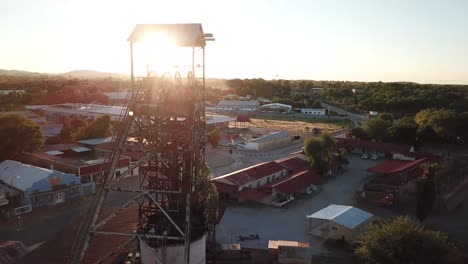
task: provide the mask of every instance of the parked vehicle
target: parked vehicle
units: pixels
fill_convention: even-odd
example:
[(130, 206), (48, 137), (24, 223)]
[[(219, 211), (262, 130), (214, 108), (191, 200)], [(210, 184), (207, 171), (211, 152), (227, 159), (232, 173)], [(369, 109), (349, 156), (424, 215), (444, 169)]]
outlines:
[[(140, 253), (138, 252), (136, 252), (134, 258), (133, 255), (134, 253), (133, 252), (129, 252), (125, 260), (125, 264), (139, 264), (140, 262)], [(132, 259), (133, 257), (133, 261), (132, 263)]]
[(371, 160), (377, 160), (378, 159), (378, 155), (374, 153), (374, 154), (371, 155)]
[(365, 159), (369, 159), (369, 155), (367, 153), (363, 153), (361, 157), (361, 158), (367, 160)]

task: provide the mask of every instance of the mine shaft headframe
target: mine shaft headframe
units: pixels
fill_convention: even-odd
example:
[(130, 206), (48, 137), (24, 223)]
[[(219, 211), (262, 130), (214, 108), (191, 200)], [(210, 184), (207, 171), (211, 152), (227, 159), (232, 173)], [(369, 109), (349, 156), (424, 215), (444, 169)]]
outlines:
[(192, 75), (194, 75), (196, 66), (195, 59), (196, 48), (202, 49), (203, 53), (202, 65), (203, 69), (203, 83), (204, 85), (205, 73), (205, 46), (208, 41), (214, 41), (213, 34), (209, 33), (204, 33), (201, 23), (187, 23), (185, 24), (137, 24), (128, 39), (130, 43), (131, 71), (132, 83), (134, 83), (134, 69), (133, 46), (134, 43), (143, 43), (147, 37), (153, 34), (163, 35), (164, 36), (171, 40), (174, 45), (180, 47), (190, 47), (193, 49), (192, 56)]

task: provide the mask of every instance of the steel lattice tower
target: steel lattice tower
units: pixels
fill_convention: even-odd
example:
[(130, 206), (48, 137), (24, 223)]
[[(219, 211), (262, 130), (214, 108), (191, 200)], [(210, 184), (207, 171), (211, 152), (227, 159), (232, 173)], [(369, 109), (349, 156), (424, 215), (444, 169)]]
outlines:
[[(115, 148), (109, 156), (109, 165), (97, 191), (97, 196), (91, 203), (80, 226), (71, 251), (72, 261), (77, 264), (83, 261), (92, 236), (102, 235), (109, 236), (126, 236), (131, 238), (115, 250), (102, 257), (100, 261), (134, 241), (157, 250), (173, 245), (184, 246), (184, 263), (190, 263), (190, 255), (191, 242), (196, 239), (205, 236), (208, 230), (209, 246), (214, 245), (214, 232), (206, 209), (208, 203), (202, 196), (203, 182), (199, 178), (206, 173), (205, 156), (205, 146), (206, 140), (204, 96), (205, 90), (205, 51), (206, 41), (213, 41), (212, 34), (204, 34), (200, 24), (166, 24), (148, 25), (136, 25), (129, 39), (130, 45), (132, 91), (128, 99), (121, 117), (122, 126), (112, 139)], [(147, 66), (147, 77), (136, 79), (134, 71), (134, 44), (143, 42), (147, 36), (155, 32), (170, 38), (176, 46), (191, 49), (191, 63), (186, 71), (179, 69), (172, 75), (168, 72), (159, 77)], [(132, 148), (140, 152), (142, 157), (134, 166), (139, 168), (139, 190), (123, 190), (114, 186), (117, 181), (126, 176), (125, 173), (115, 178), (115, 169), (120, 156), (124, 151), (126, 141), (128, 136), (136, 137), (138, 146)], [(130, 230), (126, 233), (103, 231), (98, 229), (135, 201), (138, 205), (138, 221), (137, 230)], [(123, 191), (139, 193), (136, 197), (108, 216), (98, 222), (100, 212), (108, 191)], [(156, 253), (154, 258), (163, 264), (164, 257)]]

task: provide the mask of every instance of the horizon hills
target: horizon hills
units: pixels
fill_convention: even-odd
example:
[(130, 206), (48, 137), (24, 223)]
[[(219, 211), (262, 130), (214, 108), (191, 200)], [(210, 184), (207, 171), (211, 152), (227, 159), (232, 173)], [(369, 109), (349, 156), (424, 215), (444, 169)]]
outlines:
[[(10, 70), (4, 69), (0, 69), (0, 76), (34, 77), (47, 76), (57, 76), (77, 78), (112, 78), (121, 78), (125, 79), (130, 78), (130, 74), (118, 73), (107, 72), (94, 70), (85, 69), (79, 70), (74, 70), (62, 73), (53, 73), (37, 72), (21, 70), (11, 69)], [(270, 79), (261, 77), (251, 78), (235, 78), (213, 77), (207, 77), (206, 80), (218, 80), (241, 79), (262, 79), (271, 81), (274, 80), (280, 80), (303, 81), (320, 81), (337, 82), (372, 83), (378, 82), (387, 83), (415, 83), (420, 84), (443, 85), (447, 85), (468, 86), (468, 84), (438, 83), (425, 83), (407, 80), (395, 81), (373, 81), (351, 80), (338, 80), (330, 79), (332, 80), (318, 79), (286, 79), (280, 78)]]

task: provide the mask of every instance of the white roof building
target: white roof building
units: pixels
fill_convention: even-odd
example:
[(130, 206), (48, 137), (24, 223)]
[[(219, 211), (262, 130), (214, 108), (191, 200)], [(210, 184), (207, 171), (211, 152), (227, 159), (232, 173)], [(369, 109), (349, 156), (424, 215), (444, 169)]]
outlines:
[(315, 115), (325, 115), (326, 113), (326, 109), (320, 108), (302, 108), (300, 109), (302, 114)]
[(227, 116), (219, 115), (208, 115), (207, 113), (206, 118), (206, 124), (208, 125), (212, 125), (220, 123), (232, 122), (237, 120), (236, 118)]
[(39, 111), (43, 111), (47, 119), (54, 119), (60, 116), (68, 116), (75, 115), (93, 119), (99, 118), (100, 116), (109, 115), (113, 121), (119, 120), (120, 116), (124, 114), (126, 109), (125, 107), (104, 105), (93, 104), (71, 103), (62, 103), (64, 104), (50, 105), (38, 105), (26, 106), (27, 109), (35, 112)]
[(270, 104), (265, 104), (260, 107), (263, 111), (263, 109), (270, 110), (277, 110), (292, 111), (292, 106), (290, 105), (279, 103), (272, 103)]
[(226, 100), (222, 100), (217, 104), (216, 108), (226, 110), (257, 110), (260, 105), (258, 101), (250, 101)]
[[(305, 216), (310, 222), (310, 233), (324, 238), (339, 239), (343, 239), (349, 242), (353, 242), (358, 234), (365, 230), (369, 221), (376, 219), (376, 216), (372, 214), (352, 206), (338, 205), (333, 204), (313, 214)], [(318, 227), (312, 228), (312, 221), (313, 219), (322, 220), (322, 222)]]
[(72, 174), (68, 174), (57, 171), (42, 168), (10, 160), (6, 160), (0, 163), (0, 180), (6, 184), (26, 193), (44, 192), (52, 190), (53, 186), (58, 184), (71, 185), (80, 184), (80, 178)]
[(106, 95), (105, 96), (109, 98), (109, 100), (123, 100), (130, 99), (132, 97), (131, 92), (107, 92), (102, 94)]

